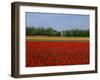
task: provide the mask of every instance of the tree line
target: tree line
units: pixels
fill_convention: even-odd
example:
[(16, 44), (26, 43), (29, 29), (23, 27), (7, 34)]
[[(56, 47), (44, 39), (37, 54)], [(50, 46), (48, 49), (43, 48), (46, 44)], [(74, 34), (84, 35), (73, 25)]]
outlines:
[(60, 31), (54, 30), (54, 29), (50, 27), (46, 28), (42, 27), (35, 27), (31, 26), (33, 27), (26, 27), (26, 36), (58, 36), (71, 37), (89, 37), (89, 32), (88, 28), (87, 30), (75, 29), (66, 30)]

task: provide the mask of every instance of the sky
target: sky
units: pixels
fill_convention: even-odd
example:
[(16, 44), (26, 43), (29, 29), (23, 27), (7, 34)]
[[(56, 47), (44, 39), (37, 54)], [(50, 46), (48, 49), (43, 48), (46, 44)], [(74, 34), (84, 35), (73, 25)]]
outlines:
[(45, 27), (43, 28), (51, 27), (56, 30), (59, 31), (67, 30), (72, 29), (80, 29), (84, 30), (89, 29), (89, 20), (90, 16), (89, 15), (85, 15), (73, 14), (62, 14), (56, 13), (58, 14), (52, 13), (38, 13), (30, 12), (26, 12), (25, 17), (26, 28), (27, 27), (33, 27), (31, 26), (40, 27)]

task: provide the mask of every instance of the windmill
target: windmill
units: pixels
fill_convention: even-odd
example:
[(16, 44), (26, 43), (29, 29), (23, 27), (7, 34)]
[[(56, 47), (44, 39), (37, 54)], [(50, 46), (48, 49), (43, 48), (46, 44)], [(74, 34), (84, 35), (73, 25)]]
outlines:
[(64, 33), (64, 31), (61, 31), (61, 37), (63, 37)]

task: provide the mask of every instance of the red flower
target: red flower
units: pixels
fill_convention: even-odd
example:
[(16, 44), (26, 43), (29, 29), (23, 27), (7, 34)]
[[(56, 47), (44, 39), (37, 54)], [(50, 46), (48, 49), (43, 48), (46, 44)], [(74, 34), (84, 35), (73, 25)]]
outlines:
[(70, 65), (85, 64), (89, 64), (89, 42), (47, 42), (43, 41), (45, 42), (41, 41), (26, 41), (26, 67), (31, 67), (46, 66), (53, 66), (66, 65)]

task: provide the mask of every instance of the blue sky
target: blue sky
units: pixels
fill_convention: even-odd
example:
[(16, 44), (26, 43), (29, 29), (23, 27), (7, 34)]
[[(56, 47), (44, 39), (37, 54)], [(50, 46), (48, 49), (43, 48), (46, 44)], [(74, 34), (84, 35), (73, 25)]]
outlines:
[(89, 17), (91, 16), (87, 15), (80, 15), (76, 14), (78, 15), (72, 14), (58, 14), (44, 13), (36, 13), (32, 12), (34, 13), (30, 12), (26, 12), (26, 17), (25, 15), (26, 21), (26, 26), (29, 27), (35, 26), (38, 27), (45, 27), (43, 28), (51, 27), (56, 30), (59, 31), (67, 30), (72, 29), (81, 29), (86, 30), (84, 29), (89, 29)]

